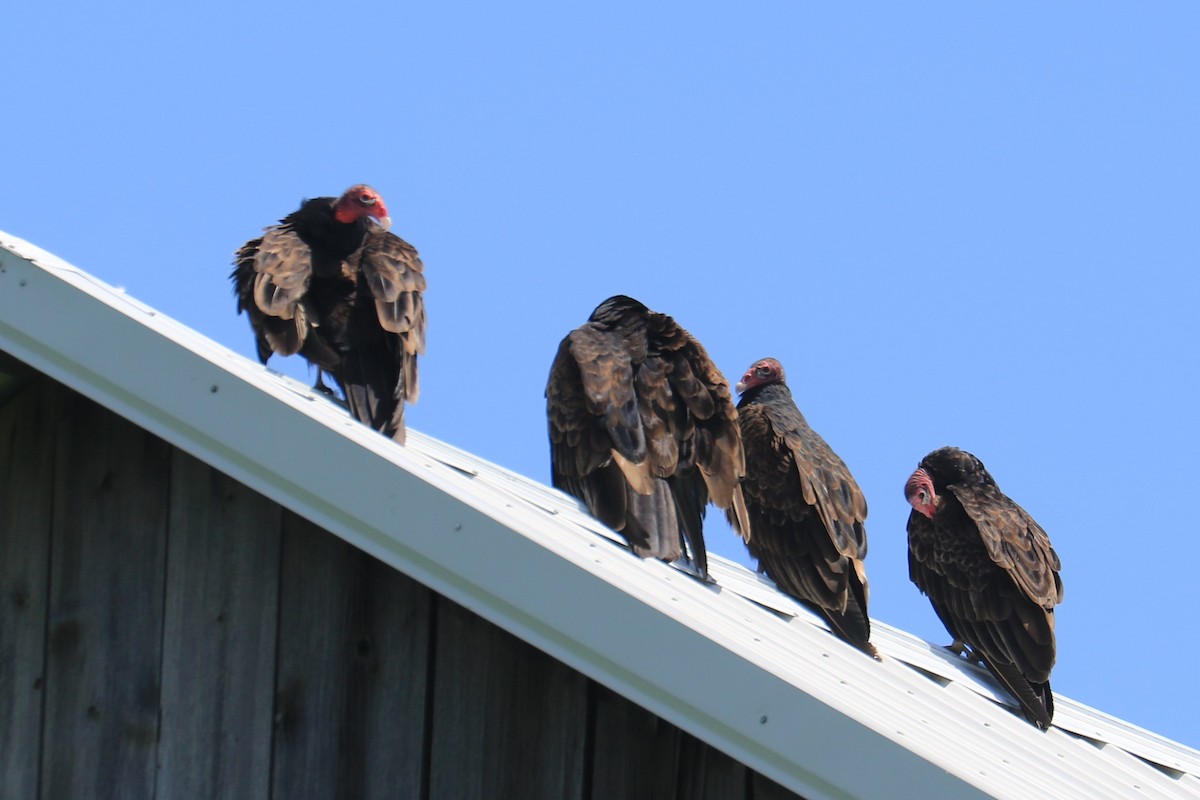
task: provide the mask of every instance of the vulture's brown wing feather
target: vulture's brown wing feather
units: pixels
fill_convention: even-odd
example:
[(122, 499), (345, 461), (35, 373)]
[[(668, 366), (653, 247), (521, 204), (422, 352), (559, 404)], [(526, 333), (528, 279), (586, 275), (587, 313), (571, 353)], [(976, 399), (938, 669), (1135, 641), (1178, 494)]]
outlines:
[(579, 376), (584, 410), (593, 415), (612, 440), (608, 447), (616, 450), (629, 464), (642, 466), (646, 457), (646, 442), (634, 382), (634, 363), (645, 359), (644, 333), (638, 331), (608, 330), (589, 324), (572, 332), (566, 339), (567, 356), (573, 360)]
[(1008, 580), (992, 580), (970, 593), (970, 608), (963, 611), (990, 627), (991, 638), (1001, 649), (992, 651), (997, 660), (1013, 662), (1032, 683), (1047, 682), (1055, 659), (1054, 608), (1062, 600), (1062, 584), (1058, 574), (1062, 566), (1043, 529), (1018, 505), (1006, 496), (993, 484), (977, 485), (951, 485), (946, 488), (959, 500), (967, 516), (977, 529), (989, 560)]
[(722, 509), (730, 509), (745, 531), (750, 530), (741, 484), (746, 472), (745, 458), (737, 413), (727, 381), (700, 343), (670, 317), (651, 313), (649, 323), (651, 350), (661, 353), (671, 391), (678, 400), (674, 413), (666, 416), (668, 429), (675, 440), (679, 451), (680, 472), (685, 473), (694, 465), (699, 468), (707, 495), (698, 499), (702, 508), (709, 500)]
[(744, 488), (750, 509), (752, 532), (748, 545), (763, 571), (785, 592), (819, 610), (842, 637), (875, 657), (876, 653), (869, 643), (870, 625), (867, 609), (869, 591), (864, 560), (867, 549), (865, 526), (867, 503), (846, 465), (810, 426), (794, 403), (785, 385), (765, 386), (751, 402), (744, 401), (739, 411), (749, 473)]
[(415, 248), (400, 238), (390, 233), (377, 232), (367, 238), (361, 252), (361, 266), (363, 277), (375, 301), (378, 323), (385, 331), (398, 335), (401, 344), (396, 354), (402, 382), (400, 393), (407, 402), (416, 402), (419, 392), (417, 369), (417, 356), (424, 353), (426, 318), (423, 296), (426, 286), (422, 263)]
[(264, 363), (272, 352), (282, 355), (291, 355), (299, 352), (309, 331), (310, 321), (304, 299), (312, 274), (312, 255), (309, 247), (287, 224), (267, 228), (261, 238), (249, 242), (236, 253), (233, 276), (238, 300), (238, 310), (247, 312), (256, 335), (260, 360)]
[[(235, 255), (234, 268), (230, 275), (237, 303), (237, 313), (247, 313), (255, 337), (257, 354), (261, 363), (266, 364), (274, 350), (267, 337), (264, 322), (265, 316), (255, 303), (253, 295), (256, 273), (254, 269), (255, 254), (262, 239), (254, 239), (242, 246)], [(295, 331), (294, 322), (290, 328)], [(285, 341), (285, 345), (295, 343)]]
[(267, 229), (256, 250), (254, 261), (256, 276), (254, 286), (254, 297), (257, 307), (265, 314), (291, 320), (299, 308), (300, 301), (307, 289), (312, 276), (312, 255), (310, 247), (289, 226), (277, 226)]
[[(626, 525), (627, 482), (619, 465), (613, 460), (613, 441), (605, 424), (606, 419), (613, 418), (619, 429), (628, 432), (631, 442), (640, 435), (634, 405), (625, 412), (608, 413), (610, 400), (626, 397), (619, 387), (610, 387), (612, 367), (621, 359), (610, 359), (602, 366), (595, 362), (606, 348), (605, 338), (592, 328), (584, 326), (563, 339), (552, 365), (546, 391), (553, 485), (581, 499), (597, 519), (615, 530), (623, 531)], [(573, 350), (588, 359), (591, 390), (585, 383), (584, 374)], [(632, 402), (631, 392), (627, 399), (617, 400), (623, 406)], [(636, 455), (637, 447), (629, 447), (630, 455)], [(641, 446), (644, 457), (644, 440)]]
[(845, 463), (816, 432), (811, 429), (799, 414), (783, 416), (773, 407), (767, 407), (775, 429), (782, 436), (793, 455), (805, 503), (815, 508), (837, 553), (848, 558), (862, 560), (867, 556), (867, 542), (864, 523), (868, 512), (866, 500)]
[(992, 561), (1007, 572), (1028, 599), (1047, 610), (1054, 608), (1062, 599), (1062, 585), (1058, 575), (1062, 565), (1046, 533), (1025, 510), (1005, 495), (993, 484), (979, 485), (951, 485), (947, 488), (957, 497), (969, 517), (976, 525)]
[[(870, 622), (867, 612), (870, 591), (864, 563), (868, 548), (865, 525), (868, 510), (865, 498), (845, 463), (814, 430), (805, 424), (783, 430), (784, 438), (794, 457), (804, 499), (816, 512), (819, 523), (809, 515), (809, 538), (818, 541), (826, 561), (815, 564), (827, 582), (837, 579), (841, 589), (837, 602), (823, 607), (826, 616), (841, 636), (878, 659), (873, 646), (869, 644)], [(830, 555), (826, 542), (837, 552)]]
[(336, 374), (354, 417), (400, 442), (405, 440), (404, 413), (406, 402), (415, 402), (419, 392), (417, 365), (418, 355), (424, 350), (425, 314), (422, 292), (426, 286), (421, 263), (415, 249), (398, 237), (382, 231), (371, 231), (359, 249), (349, 256), (346, 263), (347, 271), (358, 276), (358, 286), (346, 323), (347, 346)]

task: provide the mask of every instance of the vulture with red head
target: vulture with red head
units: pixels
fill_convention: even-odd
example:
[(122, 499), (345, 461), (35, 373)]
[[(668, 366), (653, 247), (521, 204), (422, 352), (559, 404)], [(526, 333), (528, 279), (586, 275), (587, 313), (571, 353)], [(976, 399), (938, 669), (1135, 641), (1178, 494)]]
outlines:
[(417, 358), (425, 349), (424, 268), (415, 248), (388, 230), (391, 222), (384, 201), (375, 190), (360, 183), (339, 196), (305, 200), (298, 209), (237, 250), (232, 278), (239, 313), (246, 312), (255, 334), (259, 359), (265, 365), (271, 355), (300, 355), (318, 369), (317, 388), (324, 389), (322, 371), (333, 377), (354, 417), (396, 441), (405, 441), (404, 406), (418, 396)]
[(873, 657), (878, 658), (870, 639), (870, 622), (867, 611), (868, 587), (864, 561), (867, 551), (865, 498), (844, 462), (809, 425), (795, 403), (779, 361), (769, 358), (757, 361), (746, 371), (736, 388), (741, 395), (737, 408), (746, 460), (746, 476), (743, 486), (750, 524), (748, 529), (732, 515), (729, 520), (746, 541), (750, 554), (758, 560), (758, 569), (772, 579), (780, 590), (822, 614), (838, 636)]
[(957, 448), (945, 447), (929, 453), (906, 483), (905, 495), (912, 508), (908, 522), (910, 578), (931, 602), (937, 614), (958, 645), (963, 643), (1017, 699), (1026, 718), (1042, 730), (1050, 726), (1053, 715), (1053, 699), (1049, 679), (1056, 657), (1054, 608), (1063, 598), (1060, 561), (1045, 532), (1026, 511), (1004, 494), (977, 457)]
[(586, 323), (562, 340), (550, 372), (546, 393), (553, 485), (581, 499), (597, 519), (623, 535), (637, 555), (673, 561), (685, 556), (701, 576), (708, 576), (702, 522), (709, 501), (744, 518), (744, 505), (739, 484), (744, 472), (741, 438), (728, 385), (701, 345), (669, 315), (653, 312), (633, 298), (617, 295), (600, 304)]

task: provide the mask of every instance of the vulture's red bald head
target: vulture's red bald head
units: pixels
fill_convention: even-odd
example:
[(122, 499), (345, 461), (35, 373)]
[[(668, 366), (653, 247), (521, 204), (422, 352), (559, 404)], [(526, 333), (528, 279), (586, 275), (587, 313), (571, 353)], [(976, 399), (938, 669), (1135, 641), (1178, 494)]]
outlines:
[(756, 387), (776, 383), (786, 383), (783, 367), (775, 358), (765, 358), (757, 361), (746, 371), (736, 386), (736, 391), (740, 394)]
[(391, 222), (386, 206), (381, 196), (372, 188), (364, 184), (358, 184), (347, 190), (337, 201), (334, 206), (335, 217), (339, 222), (350, 224), (363, 217), (373, 218), (386, 230), (390, 228)]
[(924, 468), (918, 468), (908, 480), (905, 486), (905, 497), (914, 510), (928, 518), (932, 519), (937, 509), (938, 497), (934, 488), (932, 478)]

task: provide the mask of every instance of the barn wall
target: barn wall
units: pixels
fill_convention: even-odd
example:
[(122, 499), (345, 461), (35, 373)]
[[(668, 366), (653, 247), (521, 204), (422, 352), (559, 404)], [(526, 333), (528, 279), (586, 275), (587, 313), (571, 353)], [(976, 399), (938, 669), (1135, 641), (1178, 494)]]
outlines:
[(797, 796), (306, 521), (49, 379), (40, 379), (0, 405), (0, 739), (0, 797), (85, 798), (656, 798), (783, 799)]

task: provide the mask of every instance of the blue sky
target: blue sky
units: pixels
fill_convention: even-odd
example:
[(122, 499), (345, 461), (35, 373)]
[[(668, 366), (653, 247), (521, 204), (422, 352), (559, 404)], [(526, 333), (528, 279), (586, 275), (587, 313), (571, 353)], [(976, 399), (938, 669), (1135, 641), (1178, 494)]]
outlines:
[[(1064, 563), (1055, 690), (1194, 746), (1200, 746), (1195, 687), (1200, 426), (1196, 422), (1200, 221), (1200, 6), (1190, 3), (827, 4), (783, 2), (413, 4), (211, 3), (18, 4), (6, 11), (1, 228), (46, 248), (243, 354), (254, 354), (247, 320), (236, 316), (227, 278), (233, 249), (307, 198), (368, 181), (385, 196), (398, 232), (421, 250), (428, 274), (429, 348), (410, 425), (537, 479), (549, 479), (543, 388), (558, 341), (608, 295), (625, 292), (676, 318), (703, 342), (732, 383), (755, 358), (779, 357), (805, 415), (851, 466), (869, 500), (871, 615), (940, 643), (948, 639), (927, 602), (907, 580), (903, 482), (926, 451), (950, 443), (972, 451), (1048, 531)], [(707, 533), (714, 552), (745, 560), (741, 544), (714, 513)], [(304, 379), (303, 363), (272, 365)]]

